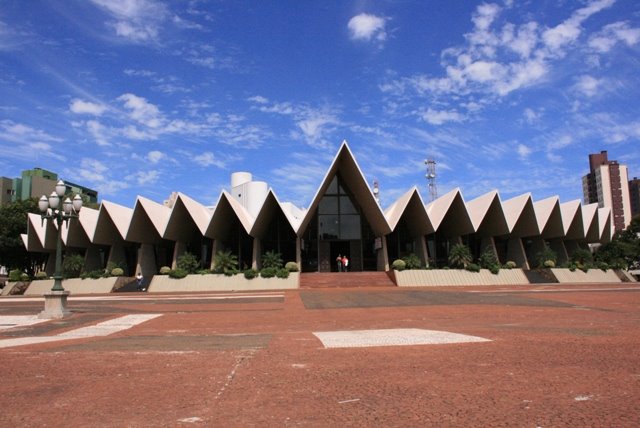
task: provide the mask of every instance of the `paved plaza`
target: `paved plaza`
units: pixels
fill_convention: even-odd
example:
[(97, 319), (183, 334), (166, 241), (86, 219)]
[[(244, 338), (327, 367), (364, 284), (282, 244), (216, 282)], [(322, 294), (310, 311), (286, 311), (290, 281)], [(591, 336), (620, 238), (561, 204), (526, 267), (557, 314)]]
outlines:
[(61, 320), (39, 320), (36, 316), (43, 308), (43, 298), (9, 297), (0, 299), (0, 324), (1, 392), (0, 426), (384, 426), (499, 426), (542, 427), (573, 426), (640, 427), (640, 287), (634, 284), (564, 285), (530, 287), (378, 288), (296, 290), (260, 292), (147, 295), (143, 293), (69, 297), (72, 315)]

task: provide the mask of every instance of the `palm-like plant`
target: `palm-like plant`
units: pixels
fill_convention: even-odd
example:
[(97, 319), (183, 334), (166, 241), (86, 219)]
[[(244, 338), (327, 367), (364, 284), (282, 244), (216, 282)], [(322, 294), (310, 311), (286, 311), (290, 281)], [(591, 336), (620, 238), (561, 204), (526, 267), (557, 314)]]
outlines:
[(451, 267), (460, 268), (465, 268), (472, 262), (473, 258), (469, 249), (466, 245), (462, 244), (455, 244), (450, 250), (448, 260)]
[(282, 259), (281, 254), (274, 251), (267, 251), (262, 257), (262, 268), (274, 268), (278, 269), (282, 268), (283, 264), (283, 260)]
[(231, 272), (236, 270), (238, 265), (238, 261), (237, 256), (233, 255), (230, 251), (226, 251), (222, 250), (215, 253), (214, 259), (214, 271), (217, 273), (226, 273)]

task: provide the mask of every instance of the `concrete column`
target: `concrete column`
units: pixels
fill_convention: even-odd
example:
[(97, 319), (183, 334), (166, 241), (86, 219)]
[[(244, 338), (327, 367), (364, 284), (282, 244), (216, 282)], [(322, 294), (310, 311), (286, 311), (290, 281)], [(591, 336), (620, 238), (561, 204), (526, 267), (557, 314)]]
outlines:
[(55, 272), (55, 263), (56, 257), (55, 252), (50, 252), (45, 266), (45, 272), (46, 272), (48, 276), (53, 276)]
[(418, 254), (417, 254), (421, 261), (424, 266), (428, 266), (429, 255), (428, 254), (426, 243), (423, 235), (414, 238), (414, 245)]
[(210, 269), (213, 270), (215, 266), (215, 258), (218, 248), (218, 240), (216, 239), (215, 238), (212, 242), (212, 251)]
[(88, 272), (100, 269), (102, 269), (102, 261), (100, 256), (100, 252), (98, 248), (94, 246), (89, 246), (85, 253), (84, 271)]
[(579, 243), (575, 240), (571, 240), (569, 241), (564, 241), (564, 245), (567, 252), (567, 257), (570, 258), (573, 254), (574, 252), (580, 248)]
[(497, 251), (493, 237), (489, 236), (490, 237), (483, 237), (481, 240), (481, 254), (488, 250), (489, 250), (495, 255), (496, 259), (498, 259), (498, 255)]
[(530, 247), (530, 252), (527, 256), (530, 265), (535, 266), (538, 264), (537, 255), (544, 251), (546, 247), (545, 240), (539, 237), (531, 238), (532, 242), (531, 249)]
[(126, 259), (125, 257), (124, 246), (121, 244), (113, 244), (110, 249), (108, 258), (107, 263), (111, 262), (115, 263), (119, 265), (123, 265)]
[(449, 245), (449, 249), (457, 244), (462, 244), (462, 240), (461, 236), (455, 236), (457, 237), (452, 237), (448, 238)]
[(253, 239), (252, 258), (252, 263), (251, 265), (252, 269), (256, 269), (257, 270), (261, 268), (261, 242), (259, 238), (255, 238)]
[(177, 261), (180, 256), (185, 253), (186, 249), (186, 242), (182, 241), (176, 241), (174, 246), (174, 250), (173, 254), (172, 259), (171, 269), (176, 269), (177, 267)]
[(567, 262), (569, 259), (568, 255), (567, 250), (562, 240), (558, 239), (550, 241), (549, 245), (552, 250), (556, 253), (557, 257), (556, 266), (560, 265)]
[(507, 251), (507, 261), (511, 261), (515, 262), (517, 266), (523, 269), (530, 269), (529, 265), (521, 238), (512, 238), (508, 240)]
[(138, 250), (138, 258), (135, 273), (142, 272), (143, 277), (150, 277), (156, 274), (158, 270), (155, 259), (153, 244), (142, 244)]
[(300, 271), (301, 271), (302, 267), (301, 255), (302, 251), (302, 238), (298, 237), (296, 237), (296, 262)]
[(389, 262), (387, 250), (387, 245), (386, 236), (379, 237), (381, 238), (382, 248), (377, 250), (377, 271), (389, 271)]

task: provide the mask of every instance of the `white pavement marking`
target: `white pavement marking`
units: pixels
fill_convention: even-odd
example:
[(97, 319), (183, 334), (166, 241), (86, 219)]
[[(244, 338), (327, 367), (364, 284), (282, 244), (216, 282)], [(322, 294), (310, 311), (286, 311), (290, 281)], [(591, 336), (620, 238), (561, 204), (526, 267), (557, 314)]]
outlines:
[(48, 321), (47, 319), (41, 319), (36, 315), (18, 315), (14, 316), (0, 316), (0, 330), (10, 329), (11, 328), (32, 325)]
[(403, 346), (436, 344), (466, 343), (471, 342), (486, 342), (491, 340), (479, 337), (453, 333), (444, 331), (438, 331), (419, 329), (382, 329), (380, 330), (365, 330), (343, 331), (317, 332), (312, 333), (323, 343), (325, 348), (342, 348), (365, 347), (390, 346)]
[(515, 292), (538, 293), (561, 292), (572, 292), (595, 291), (640, 291), (640, 287), (613, 287), (611, 288), (539, 288), (535, 289), (529, 288), (514, 288), (494, 290), (469, 290), (466, 292), (473, 293), (502, 293)]
[(128, 315), (99, 323), (93, 326), (84, 327), (59, 334), (55, 336), (24, 337), (0, 340), (0, 348), (4, 348), (18, 346), (59, 341), (102, 336), (106, 336), (121, 331), (126, 330), (144, 322), (161, 316), (163, 314), (137, 314), (133, 315)]
[[(67, 301), (146, 301), (169, 300), (218, 300), (241, 299), (263, 299), (277, 297), (284, 297), (284, 293), (253, 293), (251, 294), (233, 294), (177, 295), (139, 295), (129, 296), (125, 295), (113, 296), (69, 296)], [(44, 301), (44, 297), (11, 297), (9, 298), (0, 298), (0, 304), (9, 303), (40, 302)]]

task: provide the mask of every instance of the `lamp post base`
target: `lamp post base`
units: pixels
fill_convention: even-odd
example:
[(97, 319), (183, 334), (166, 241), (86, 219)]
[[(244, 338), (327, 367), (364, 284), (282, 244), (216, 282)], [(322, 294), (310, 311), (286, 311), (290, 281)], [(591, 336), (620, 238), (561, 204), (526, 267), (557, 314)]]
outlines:
[(38, 318), (43, 319), (59, 319), (72, 314), (67, 308), (67, 298), (70, 293), (69, 291), (52, 291), (44, 294), (45, 302), (45, 306), (43, 311), (39, 313)]

